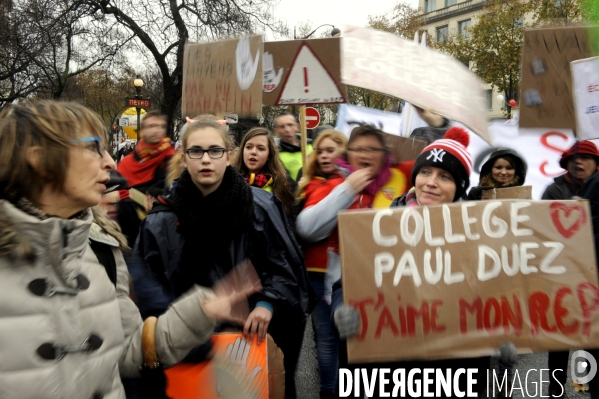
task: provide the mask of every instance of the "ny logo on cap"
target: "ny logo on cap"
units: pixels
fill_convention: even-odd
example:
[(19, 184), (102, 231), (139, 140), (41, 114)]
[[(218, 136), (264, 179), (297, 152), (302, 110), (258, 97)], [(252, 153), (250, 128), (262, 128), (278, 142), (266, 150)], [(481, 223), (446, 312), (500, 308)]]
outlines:
[(446, 153), (446, 151), (442, 149), (431, 149), (431, 153), (430, 154), (426, 159), (428, 160), (432, 157), (434, 157), (433, 160), (433, 162), (443, 162), (443, 157)]

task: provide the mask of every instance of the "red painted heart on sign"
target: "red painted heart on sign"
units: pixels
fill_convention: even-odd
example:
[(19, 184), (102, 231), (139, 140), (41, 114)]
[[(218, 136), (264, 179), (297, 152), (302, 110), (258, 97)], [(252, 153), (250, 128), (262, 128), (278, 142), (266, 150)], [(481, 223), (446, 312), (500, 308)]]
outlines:
[[(559, 202), (555, 202), (550, 205), (550, 212), (553, 223), (561, 235), (567, 239), (571, 238), (575, 234), (577, 233), (584, 224), (586, 220), (586, 213), (583, 207), (577, 204), (568, 205)], [(567, 228), (563, 225), (560, 219), (560, 210), (566, 218), (569, 218), (572, 212), (578, 212), (578, 218)]]

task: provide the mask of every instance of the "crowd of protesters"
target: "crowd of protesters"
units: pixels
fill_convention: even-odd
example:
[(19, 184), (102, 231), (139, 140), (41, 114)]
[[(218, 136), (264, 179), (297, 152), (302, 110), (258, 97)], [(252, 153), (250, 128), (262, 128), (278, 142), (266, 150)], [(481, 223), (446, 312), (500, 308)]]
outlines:
[[(470, 188), (472, 166), (468, 133), (427, 110), (418, 110), (429, 126), (413, 133), (429, 143), (415, 160), (395, 160), (387, 145), (384, 132), (370, 125), (356, 127), (349, 136), (331, 127), (320, 128), (307, 147), (308, 161), (304, 166), (296, 116), (286, 113), (275, 118), (272, 132), (263, 126), (249, 129), (236, 150), (231, 144), (226, 124), (210, 114), (188, 119), (176, 149), (167, 134), (167, 117), (154, 110), (143, 117), (138, 145), (120, 151), (118, 168), (108, 153), (106, 132), (97, 114), (75, 103), (43, 101), (32, 104), (7, 106), (0, 117), (0, 339), (3, 364), (0, 368), (0, 397), (37, 398), (166, 398), (163, 368), (182, 362), (197, 363), (210, 359), (212, 332), (235, 329), (262, 342), (269, 333), (284, 354), (285, 398), (296, 398), (295, 372), (309, 315), (314, 329), (320, 381), (320, 398), (336, 398), (339, 367), (374, 367), (348, 364), (344, 341), (358, 332), (359, 316), (354, 308), (343, 305), (337, 215), (341, 210), (410, 207), (480, 200), (484, 189), (522, 186), (526, 182), (527, 164), (515, 148), (497, 148), (482, 166), (478, 186)], [(580, 141), (564, 152), (559, 164), (567, 171), (546, 189), (542, 199), (590, 198), (595, 217), (598, 179), (599, 151), (591, 141)], [(427, 367), (489, 369), (489, 358), (429, 361)], [(217, 288), (241, 267), (254, 277), (243, 287), (218, 296)], [(556, 380), (565, 386), (568, 352), (554, 352), (549, 355), (549, 368), (556, 371)], [(512, 349), (500, 361), (498, 367), (511, 373), (517, 360)], [(425, 367), (416, 358), (391, 367)], [(555, 382), (549, 389), (554, 397), (562, 396)], [(247, 302), (249, 309), (244, 314), (238, 305)], [(443, 150), (445, 157), (431, 156)], [(591, 382), (591, 393), (599, 394)]]

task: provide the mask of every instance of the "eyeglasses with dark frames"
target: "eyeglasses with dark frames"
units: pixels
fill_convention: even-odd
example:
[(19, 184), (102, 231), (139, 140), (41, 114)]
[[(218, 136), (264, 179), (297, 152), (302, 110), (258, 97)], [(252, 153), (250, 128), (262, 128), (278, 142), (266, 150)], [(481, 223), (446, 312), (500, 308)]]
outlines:
[(85, 137), (77, 139), (73, 139), (72, 138), (71, 143), (95, 143), (96, 150), (101, 157), (103, 157), (104, 156), (106, 152), (106, 148), (102, 145), (102, 141), (100, 137), (98, 136), (92, 136), (90, 137)]
[(184, 152), (192, 159), (202, 159), (205, 153), (208, 153), (208, 156), (212, 159), (218, 159), (223, 157), (225, 152), (227, 151), (226, 148), (218, 147), (213, 147), (205, 150), (199, 147), (191, 147)]

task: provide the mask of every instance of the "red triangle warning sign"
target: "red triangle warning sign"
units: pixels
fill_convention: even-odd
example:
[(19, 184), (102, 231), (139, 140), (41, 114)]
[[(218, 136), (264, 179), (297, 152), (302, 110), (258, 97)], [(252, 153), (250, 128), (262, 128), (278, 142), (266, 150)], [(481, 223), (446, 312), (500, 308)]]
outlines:
[(278, 105), (303, 104), (342, 103), (346, 102), (342, 91), (337, 85), (335, 81), (329, 72), (318, 58), (312, 51), (306, 43), (303, 43), (299, 49), (286, 80), (283, 84), (283, 88), (277, 101)]

